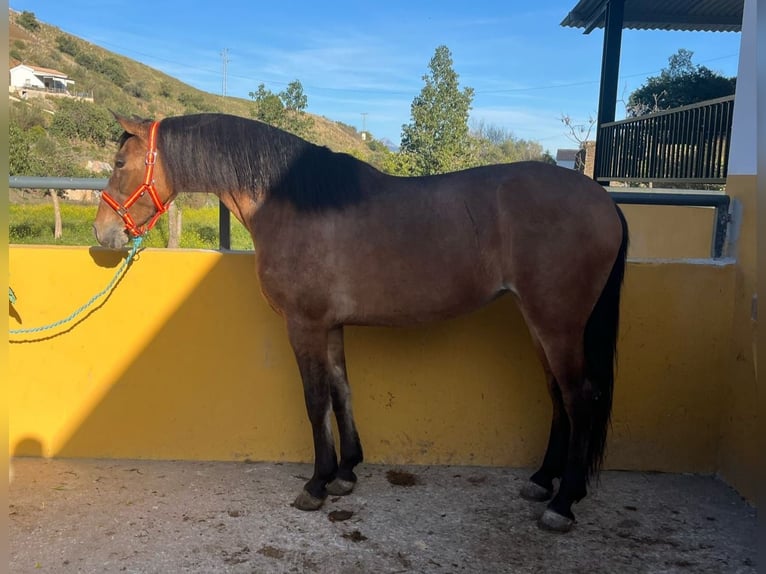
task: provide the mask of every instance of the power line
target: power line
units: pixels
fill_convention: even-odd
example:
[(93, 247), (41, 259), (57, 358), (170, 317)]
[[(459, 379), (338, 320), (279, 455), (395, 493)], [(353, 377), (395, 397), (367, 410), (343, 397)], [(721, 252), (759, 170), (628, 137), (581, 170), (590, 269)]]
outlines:
[[(474, 95), (510, 94), (585, 86), (599, 84), (599, 78), (594, 80), (513, 88), (485, 89), (474, 89)], [(392, 90), (377, 88), (346, 88), (303, 85), (304, 89), (332, 93), (350, 93), (374, 95), (412, 95), (418, 90)], [(159, 57), (153, 54), (147, 54), (133, 50), (125, 50), (121, 47), (101, 40), (97, 45), (110, 46), (122, 50), (126, 53), (130, 53), (179, 66), (196, 71), (214, 74), (219, 73), (207, 68), (190, 65), (185, 62), (181, 62)], [(228, 73), (228, 48), (221, 55), (224, 60), (224, 71), (223, 88), (224, 96), (226, 95), (228, 78), (232, 78), (280, 86), (287, 86), (290, 82), (275, 80), (257, 80), (252, 77)], [(661, 69), (652, 71), (621, 75), (619, 81), (636, 77), (647, 77), (661, 72)], [(699, 65), (711, 62), (735, 57), (739, 54), (729, 54), (700, 61)], [(83, 35), (79, 37), (88, 40)]]

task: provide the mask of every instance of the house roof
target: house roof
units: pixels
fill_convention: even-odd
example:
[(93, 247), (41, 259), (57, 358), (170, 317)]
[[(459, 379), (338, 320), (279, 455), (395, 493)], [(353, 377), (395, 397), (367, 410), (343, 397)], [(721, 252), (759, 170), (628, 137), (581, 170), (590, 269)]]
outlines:
[(30, 69), (37, 75), (48, 76), (66, 79), (68, 78), (67, 74), (57, 70), (53, 69), (36, 66), (25, 64), (19, 64), (19, 65)]
[(577, 149), (558, 149), (556, 155), (556, 161), (575, 161), (579, 150)]
[[(741, 31), (744, 4), (744, 0), (624, 0), (624, 29), (645, 30), (709, 31)], [(562, 27), (585, 28), (585, 34), (589, 33), (595, 28), (603, 28), (608, 0), (580, 0), (561, 23)]]

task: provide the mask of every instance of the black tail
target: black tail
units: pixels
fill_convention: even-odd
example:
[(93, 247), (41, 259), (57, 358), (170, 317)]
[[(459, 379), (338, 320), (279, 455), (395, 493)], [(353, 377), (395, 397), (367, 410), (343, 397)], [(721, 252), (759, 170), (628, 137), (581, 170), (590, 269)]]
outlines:
[(616, 345), (618, 333), (621, 289), (623, 280), (629, 239), (627, 223), (619, 207), (615, 205), (622, 227), (622, 240), (616, 259), (604, 288), (592, 312), (585, 329), (584, 338), (584, 346), (586, 377), (594, 387), (593, 417), (591, 424), (587, 460), (589, 477), (597, 476), (603, 461), (611, 413), (616, 355)]

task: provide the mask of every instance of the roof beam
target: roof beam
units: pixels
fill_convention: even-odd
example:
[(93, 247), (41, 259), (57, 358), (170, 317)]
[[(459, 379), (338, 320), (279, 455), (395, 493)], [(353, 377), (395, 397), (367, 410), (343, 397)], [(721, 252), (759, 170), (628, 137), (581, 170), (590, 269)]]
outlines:
[(591, 13), (587, 17), (583, 19), (585, 23), (585, 30), (583, 34), (587, 35), (595, 28), (603, 24), (607, 8), (608, 0), (605, 0), (598, 5), (597, 5)]

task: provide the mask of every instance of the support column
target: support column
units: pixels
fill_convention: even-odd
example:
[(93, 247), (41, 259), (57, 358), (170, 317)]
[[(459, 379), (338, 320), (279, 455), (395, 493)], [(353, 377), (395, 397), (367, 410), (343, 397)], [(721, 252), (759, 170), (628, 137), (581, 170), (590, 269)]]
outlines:
[(602, 181), (598, 178), (599, 166), (599, 157), (603, 150), (606, 143), (599, 138), (601, 125), (615, 120), (622, 32), (624, 13), (624, 0), (608, 0), (606, 6), (600, 89), (597, 122), (595, 160), (596, 164), (595, 178), (605, 186), (609, 181)]

